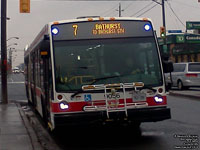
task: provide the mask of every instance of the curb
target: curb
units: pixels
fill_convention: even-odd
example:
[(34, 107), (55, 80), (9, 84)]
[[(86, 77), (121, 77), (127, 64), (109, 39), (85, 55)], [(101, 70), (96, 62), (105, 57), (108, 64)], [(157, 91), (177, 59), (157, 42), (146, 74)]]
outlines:
[[(51, 136), (38, 119), (36, 114), (32, 111), (31, 107), (30, 107), (26, 105), (25, 108), (26, 106), (25, 110), (22, 110), (33, 131), (37, 139), (37, 140), (42, 148), (43, 149), (38, 149), (41, 150), (61, 150), (61, 148), (59, 147)], [(34, 150), (38, 150), (37, 148)]]
[(195, 99), (200, 99), (200, 96), (196, 95), (192, 95), (179, 93), (173, 92), (169, 92), (169, 95), (174, 96), (185, 97)]
[(17, 105), (19, 112), (20, 115), (24, 123), (24, 125), (30, 138), (30, 139), (32, 146), (33, 150), (44, 150), (39, 142), (36, 134), (31, 126), (30, 122), (29, 121), (21, 107), (19, 103), (14, 103)]

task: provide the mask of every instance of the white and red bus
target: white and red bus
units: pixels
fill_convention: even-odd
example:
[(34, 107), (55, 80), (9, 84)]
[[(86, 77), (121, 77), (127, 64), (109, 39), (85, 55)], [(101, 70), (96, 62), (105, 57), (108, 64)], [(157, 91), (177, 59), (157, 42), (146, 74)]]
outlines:
[[(159, 121), (171, 118), (170, 110), (167, 106), (167, 102), (165, 85), (163, 73), (163, 69), (156, 36), (154, 32), (151, 20), (146, 18), (132, 18), (128, 17), (112, 18), (106, 17), (104, 18), (98, 17), (96, 18), (85, 18), (52, 22), (46, 25), (27, 49), (25, 53), (25, 71), (26, 89), (28, 100), (43, 118), (50, 129), (64, 125), (113, 121), (119, 121), (132, 122), (139, 125), (142, 122), (150, 122)], [(166, 71), (170, 68), (165, 63)]]

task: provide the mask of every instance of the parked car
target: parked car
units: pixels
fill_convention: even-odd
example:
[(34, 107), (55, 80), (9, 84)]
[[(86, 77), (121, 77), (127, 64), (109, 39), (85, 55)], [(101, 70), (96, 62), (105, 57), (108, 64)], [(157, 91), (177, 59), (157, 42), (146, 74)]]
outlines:
[(166, 85), (169, 87), (174, 86), (174, 87), (178, 87), (179, 90), (187, 89), (191, 87), (200, 87), (200, 62), (188, 62), (186, 63), (175, 63), (173, 64), (174, 68), (174, 70), (171, 74), (171, 78), (169, 73), (165, 74)]
[(13, 73), (20, 73), (20, 70), (18, 68), (14, 68), (13, 71)]

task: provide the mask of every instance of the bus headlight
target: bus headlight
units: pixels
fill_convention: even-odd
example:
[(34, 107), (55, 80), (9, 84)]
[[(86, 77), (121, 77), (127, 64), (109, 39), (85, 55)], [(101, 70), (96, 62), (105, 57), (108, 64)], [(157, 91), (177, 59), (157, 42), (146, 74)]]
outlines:
[(64, 101), (63, 101), (59, 103), (59, 106), (61, 110), (67, 110), (69, 107), (68, 103)]
[(162, 103), (163, 101), (163, 100), (162, 96), (158, 95), (157, 94), (154, 98), (154, 101), (157, 103)]

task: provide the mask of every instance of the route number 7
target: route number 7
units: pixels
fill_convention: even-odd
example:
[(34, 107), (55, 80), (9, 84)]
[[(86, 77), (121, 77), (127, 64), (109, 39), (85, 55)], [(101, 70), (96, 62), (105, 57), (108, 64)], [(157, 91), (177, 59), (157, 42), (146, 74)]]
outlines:
[(75, 24), (72, 26), (74, 29), (74, 34), (76, 37), (77, 34), (78, 26), (79, 25)]

